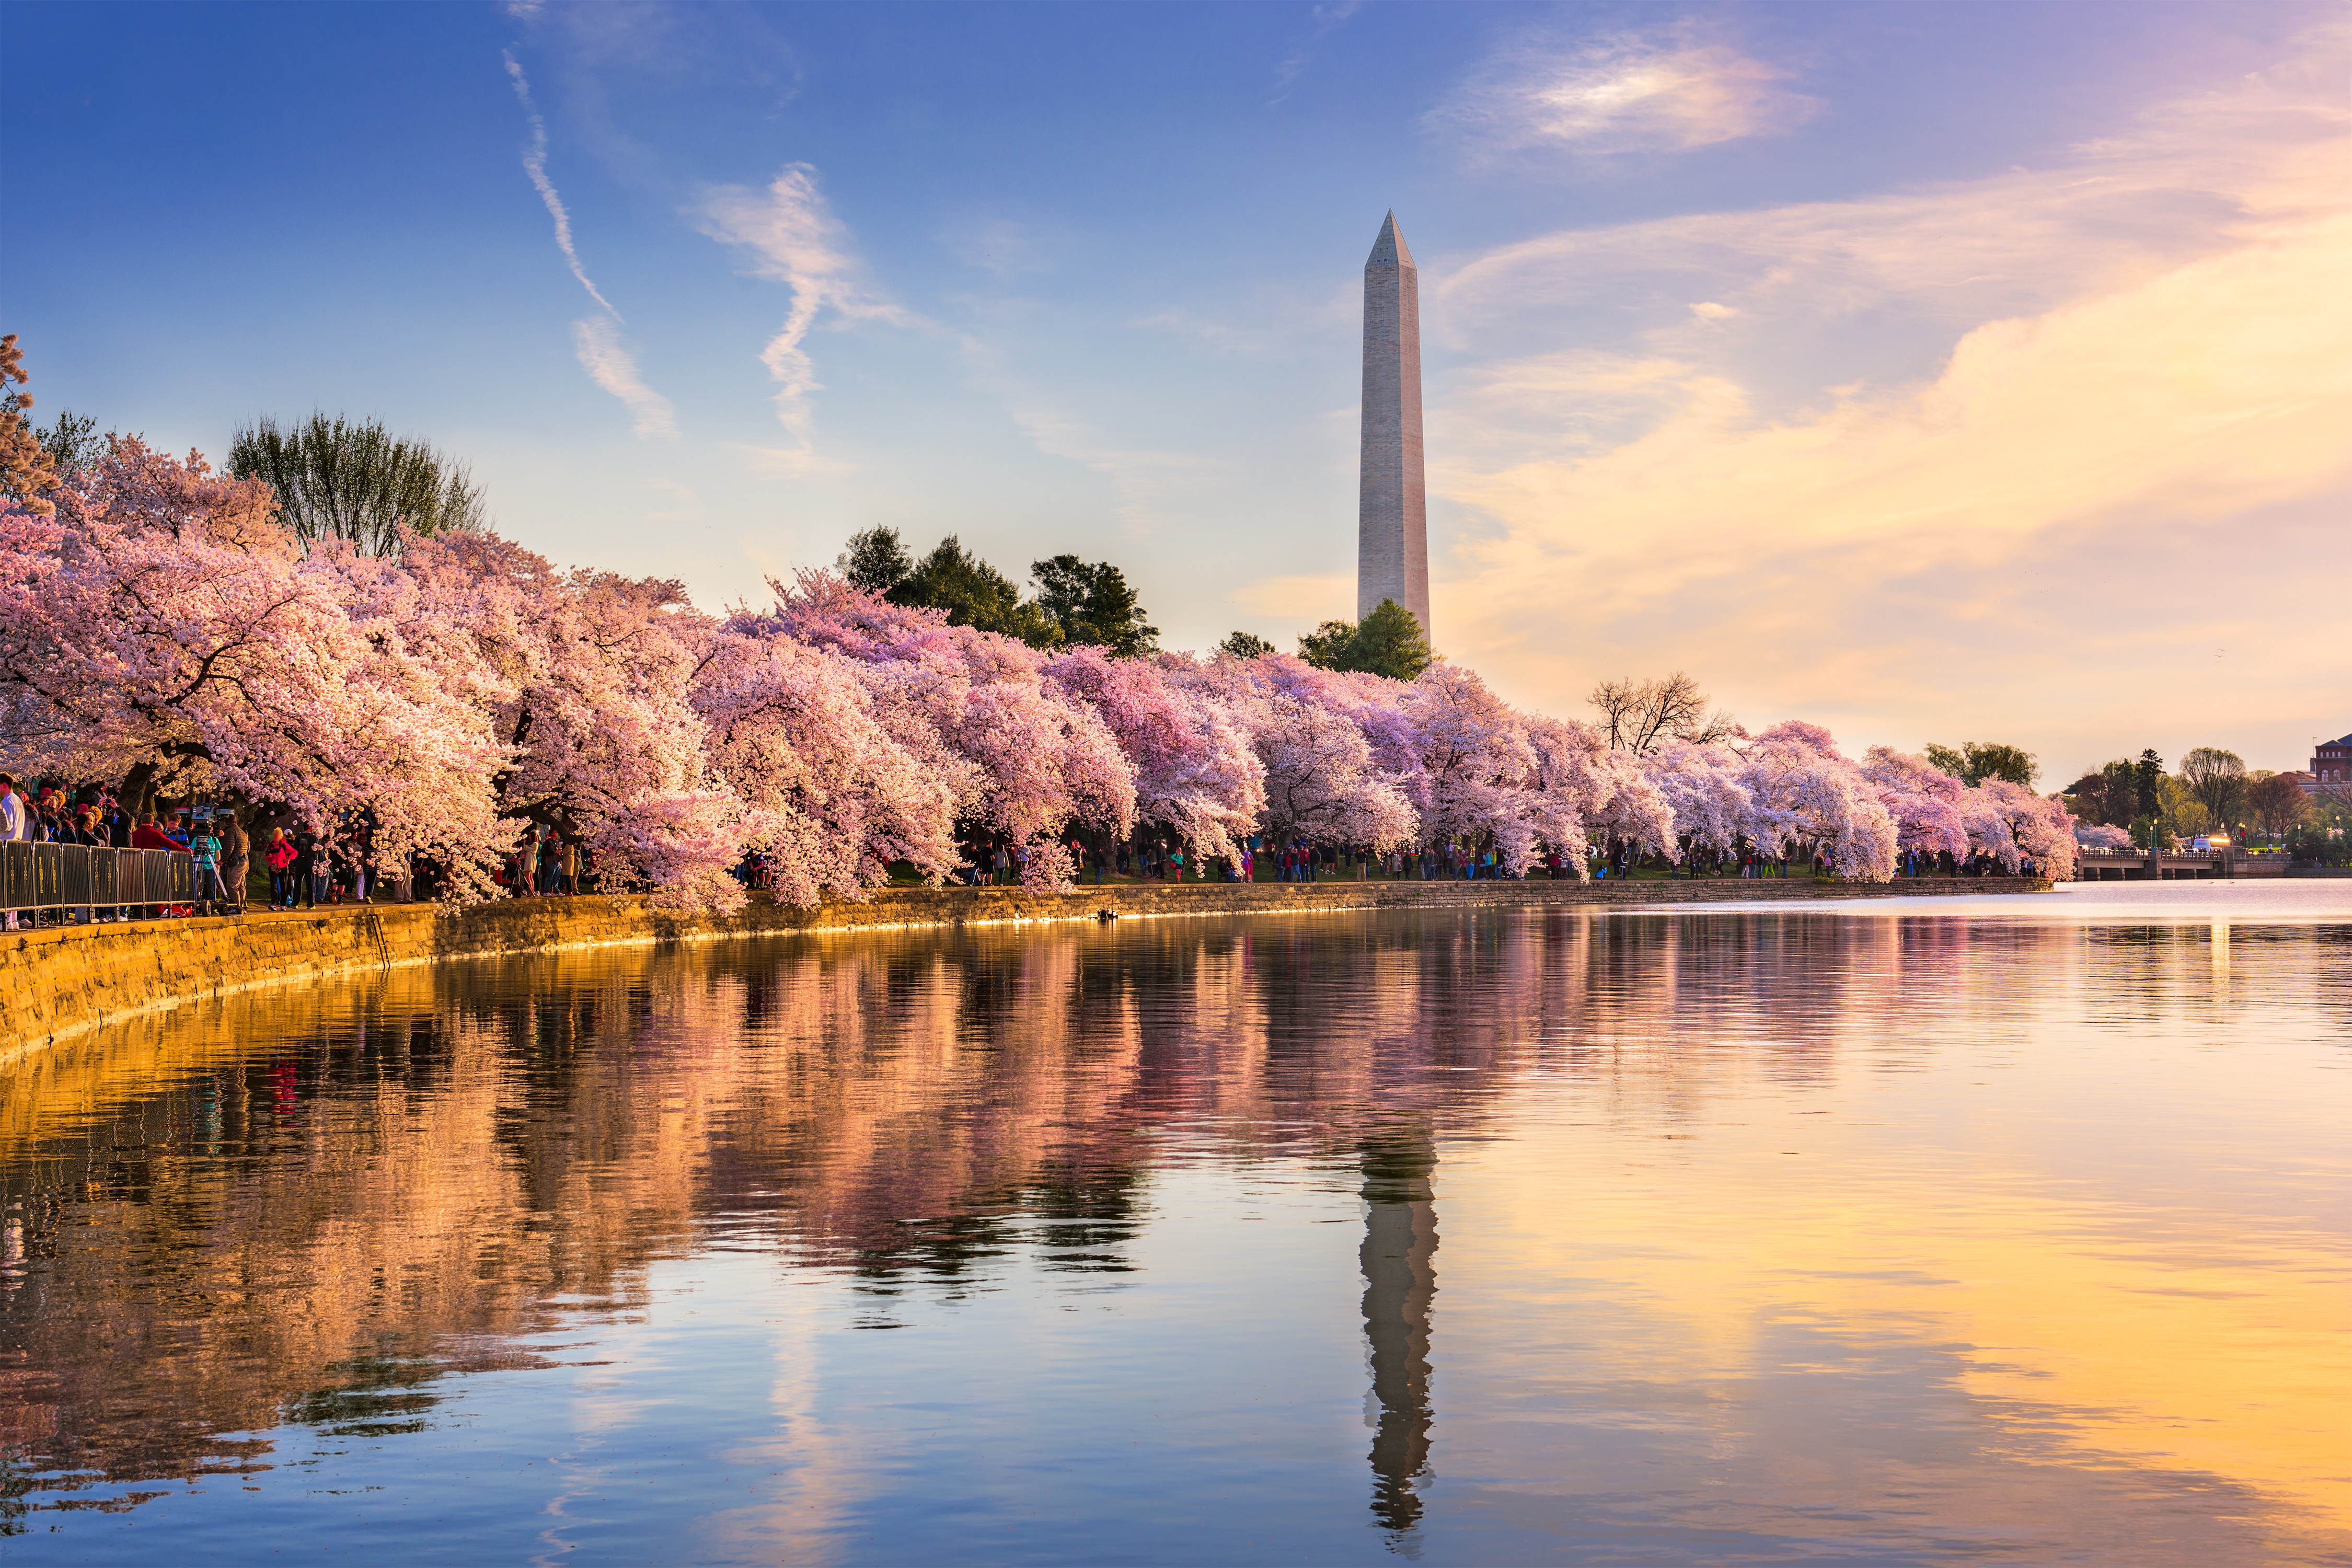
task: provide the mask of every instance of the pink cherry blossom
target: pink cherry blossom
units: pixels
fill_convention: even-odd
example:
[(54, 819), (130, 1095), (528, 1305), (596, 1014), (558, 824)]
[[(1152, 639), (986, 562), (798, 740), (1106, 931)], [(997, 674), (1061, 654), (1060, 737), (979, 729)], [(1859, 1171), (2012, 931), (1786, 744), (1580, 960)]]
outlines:
[(1289, 656), (1118, 658), (1090, 647), (1051, 655), (859, 592), (828, 572), (802, 573), (762, 610), (704, 616), (674, 582), (569, 570), (495, 534), (404, 540), (394, 557), (299, 541), (275, 521), (269, 490), (118, 440), (110, 456), (58, 491), (53, 519), (0, 502), (0, 747), (28, 766), (95, 782), (142, 770), (168, 787), (212, 787), (280, 805), (318, 827), (365, 811), (384, 853), (430, 857), (455, 900), (498, 896), (490, 877), (525, 820), (557, 823), (588, 841), (605, 887), (638, 887), (678, 907), (727, 908), (741, 901), (747, 856), (783, 900), (859, 897), (903, 863), (932, 881), (956, 873), (966, 844), (1012, 849), (1033, 886), (1069, 887), (1073, 833), (1129, 834), (1140, 820), (1209, 856), (1232, 856), (1249, 834), (1391, 849), (1413, 842), (1491, 847), (1512, 874), (1554, 849), (1578, 872), (1594, 839), (1665, 856), (1816, 855), (1850, 879), (1885, 879), (1899, 849), (1970, 855), (2072, 877), (2075, 826), (2057, 804), (2003, 783), (1969, 790), (1914, 757), (1876, 747), (1857, 765), (1820, 726), (1789, 721), (1741, 744), (1665, 743), (1643, 758), (1611, 747), (1598, 730), (1515, 710), (1469, 670), (1441, 662), (1411, 683), (1318, 669)]
[(1862, 771), (1878, 793), (1880, 802), (1896, 821), (1898, 848), (1928, 856), (1948, 854), (1962, 859), (1969, 853), (1969, 833), (1959, 806), (1967, 786), (1919, 757), (1881, 746), (1869, 749)]
[(1744, 782), (1756, 803), (1751, 837), (1767, 853), (1792, 853), (1801, 858), (1822, 858), (1835, 875), (1854, 881), (1884, 881), (1894, 874), (1897, 833), (1895, 820), (1859, 768), (1838, 752), (1829, 733), (1819, 726), (1790, 721), (1757, 735), (1748, 753)]
[(122, 438), (107, 457), (57, 494), (60, 534), (38, 590), (0, 606), (0, 679), (8, 693), (5, 739), (20, 761), (77, 779), (113, 780), (144, 765), (166, 786), (225, 788), (284, 804), (318, 827), (347, 810), (373, 811), (387, 851), (428, 853), (445, 861), (460, 889), (482, 892), (500, 840), (486, 784), (506, 758), (485, 712), (454, 697), (428, 665), (411, 654), (394, 624), (353, 599), (340, 560), (312, 558), (270, 520), (268, 487), (214, 477), (199, 456), (180, 463)]

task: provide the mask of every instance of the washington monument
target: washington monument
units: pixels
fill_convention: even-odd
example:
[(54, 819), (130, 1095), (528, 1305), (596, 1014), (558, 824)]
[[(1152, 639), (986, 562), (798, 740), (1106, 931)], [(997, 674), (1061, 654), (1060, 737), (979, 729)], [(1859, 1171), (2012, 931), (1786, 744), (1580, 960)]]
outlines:
[(1413, 614), (1424, 636), (1431, 635), (1416, 268), (1391, 212), (1380, 230), (1365, 268), (1360, 494), (1360, 542), (1358, 616), (1360, 621), (1389, 598)]

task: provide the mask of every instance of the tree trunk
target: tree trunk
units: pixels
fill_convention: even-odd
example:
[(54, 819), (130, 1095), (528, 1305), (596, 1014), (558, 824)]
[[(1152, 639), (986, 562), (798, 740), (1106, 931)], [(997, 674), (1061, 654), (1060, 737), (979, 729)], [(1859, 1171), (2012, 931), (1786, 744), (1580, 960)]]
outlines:
[(120, 805), (134, 825), (153, 810), (157, 765), (150, 761), (142, 761), (133, 766), (126, 777), (118, 796)]

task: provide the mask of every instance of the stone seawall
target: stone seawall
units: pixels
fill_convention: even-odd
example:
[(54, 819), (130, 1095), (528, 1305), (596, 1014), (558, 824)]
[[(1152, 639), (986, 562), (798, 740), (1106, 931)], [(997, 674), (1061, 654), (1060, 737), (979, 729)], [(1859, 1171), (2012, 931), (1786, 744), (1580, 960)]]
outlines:
[(1113, 885), (1054, 895), (1023, 889), (898, 889), (805, 909), (756, 900), (731, 917), (688, 917), (657, 910), (635, 896), (519, 900), (448, 911), (431, 905), (384, 905), (0, 932), (0, 1060), (131, 1014), (265, 985), (296, 984), (346, 973), (480, 956), (727, 939), (769, 933), (1095, 919), (1105, 910), (1124, 918), (1323, 911), (1398, 908), (1651, 907), (1678, 903), (2030, 893), (2051, 889), (2037, 878), (1859, 885), (1802, 880), (1664, 882), (1331, 882), (1300, 885)]

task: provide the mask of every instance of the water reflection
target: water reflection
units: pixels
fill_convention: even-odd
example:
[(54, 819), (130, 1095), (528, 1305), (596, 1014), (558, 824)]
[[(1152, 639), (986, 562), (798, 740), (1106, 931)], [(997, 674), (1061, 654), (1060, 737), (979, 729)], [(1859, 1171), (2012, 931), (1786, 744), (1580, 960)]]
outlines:
[[(0, 1529), (129, 1507), (160, 1527), (304, 1472), (357, 1482), (429, 1440), (548, 1420), (635, 1455), (667, 1450), (709, 1425), (718, 1456), (758, 1454), (761, 1479), (706, 1553), (847, 1557), (887, 1519), (902, 1555), (938, 1551), (962, 1513), (1128, 1453), (1182, 1518), (1133, 1555), (1255, 1557), (1268, 1540), (1329, 1560), (1345, 1515), (1381, 1551), (1494, 1559), (1559, 1542), (1796, 1552), (1872, 1542), (1909, 1562), (1959, 1555), (1990, 1517), (2044, 1548), (2093, 1528), (2114, 1474), (2198, 1520), (2130, 1561), (2326, 1561), (2350, 1524), (2342, 1428), (2351, 1164), (2339, 1136), (2352, 999), (2352, 929), (2210, 922), (2077, 927), (1963, 918), (1400, 916), (812, 938), (397, 972), (341, 986), (251, 994), (143, 1020), (15, 1064), (0, 1085)], [(1025, 1554), (1085, 1558), (1084, 1533), (1152, 1507), (1111, 1480), (1038, 1495), (1081, 1533)], [(553, 1440), (516, 1462), (515, 1518), (598, 1495), (578, 1470), (538, 1491)], [(717, 1460), (646, 1508), (656, 1540), (719, 1507)], [(1446, 1163), (1447, 1331), (1433, 1344), (1441, 1153)], [(709, 1269), (758, 1268), (728, 1340)], [(1371, 1445), (1322, 1419), (1332, 1400), (1361, 1403)], [(1321, 1224), (1360, 1225), (1346, 1256), (1315, 1247)], [(1282, 1477), (1278, 1498), (1239, 1504), (1249, 1474)], [(1216, 1369), (1279, 1345), (1255, 1382)], [(972, 1469), (998, 1451), (1028, 1458), (1021, 1475)]]
[(1398, 1131), (1366, 1142), (1362, 1153), (1365, 1235), (1360, 1252), (1365, 1285), (1362, 1307), (1371, 1373), (1371, 1402), (1376, 1426), (1370, 1458), (1374, 1479), (1372, 1513), (1385, 1530), (1402, 1538), (1420, 1521), (1422, 1506), (1417, 1489), (1428, 1470), (1431, 1415), (1430, 1314), (1435, 1291), (1436, 1211), (1432, 1178), (1436, 1161), (1433, 1144), (1426, 1135)]

